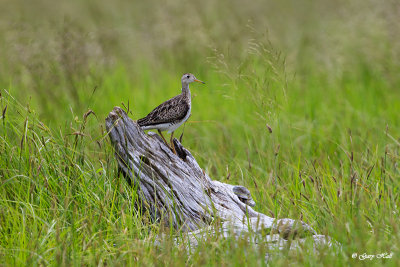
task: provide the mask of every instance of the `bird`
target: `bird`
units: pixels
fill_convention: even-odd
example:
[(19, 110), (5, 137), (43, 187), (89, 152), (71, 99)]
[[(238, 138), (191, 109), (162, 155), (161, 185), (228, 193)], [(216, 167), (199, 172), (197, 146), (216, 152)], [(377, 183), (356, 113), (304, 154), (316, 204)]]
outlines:
[(168, 131), (168, 133), (171, 133), (170, 142), (170, 148), (172, 148), (174, 154), (176, 154), (175, 148), (173, 144), (173, 135), (175, 130), (185, 122), (187, 121), (191, 114), (191, 93), (189, 87), (189, 83), (196, 82), (204, 84), (206, 83), (197, 79), (193, 74), (189, 73), (184, 73), (181, 79), (182, 87), (182, 93), (164, 102), (152, 110), (148, 115), (141, 119), (137, 120), (138, 125), (140, 126), (142, 130), (147, 130), (156, 129), (166, 144), (169, 146), (167, 142), (162, 133), (162, 131)]

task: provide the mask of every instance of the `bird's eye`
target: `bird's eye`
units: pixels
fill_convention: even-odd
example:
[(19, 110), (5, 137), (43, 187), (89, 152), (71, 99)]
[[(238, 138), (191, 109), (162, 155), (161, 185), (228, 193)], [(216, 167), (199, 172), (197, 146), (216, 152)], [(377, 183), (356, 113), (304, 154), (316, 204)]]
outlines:
[(188, 76), (187, 74), (187, 78), (190, 78), (189, 74)]

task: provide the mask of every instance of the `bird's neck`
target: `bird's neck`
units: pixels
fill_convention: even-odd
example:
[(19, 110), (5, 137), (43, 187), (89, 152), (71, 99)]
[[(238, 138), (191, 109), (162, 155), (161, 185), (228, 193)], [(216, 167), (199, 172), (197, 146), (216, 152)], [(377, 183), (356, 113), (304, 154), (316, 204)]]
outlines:
[(187, 84), (182, 84), (182, 95), (190, 100), (191, 96), (190, 89), (189, 90), (189, 85)]

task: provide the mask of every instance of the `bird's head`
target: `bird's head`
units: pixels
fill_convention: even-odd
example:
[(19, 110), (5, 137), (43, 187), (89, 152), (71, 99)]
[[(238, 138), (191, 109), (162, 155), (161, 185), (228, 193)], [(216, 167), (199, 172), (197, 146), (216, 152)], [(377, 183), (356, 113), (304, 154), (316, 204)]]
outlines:
[(198, 80), (193, 74), (189, 73), (185, 73), (182, 77), (181, 80), (183, 85), (186, 84), (188, 84), (194, 82), (198, 82), (204, 84), (205, 82)]

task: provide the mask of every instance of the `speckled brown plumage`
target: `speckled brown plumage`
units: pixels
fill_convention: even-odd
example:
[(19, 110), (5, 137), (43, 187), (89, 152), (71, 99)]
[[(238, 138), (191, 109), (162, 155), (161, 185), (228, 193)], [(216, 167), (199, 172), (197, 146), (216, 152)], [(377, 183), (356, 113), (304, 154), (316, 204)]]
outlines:
[(180, 94), (166, 101), (158, 106), (153, 110), (145, 117), (136, 121), (141, 127), (154, 125), (166, 123), (173, 123), (182, 120), (187, 114), (190, 110), (190, 99), (182, 94)]

